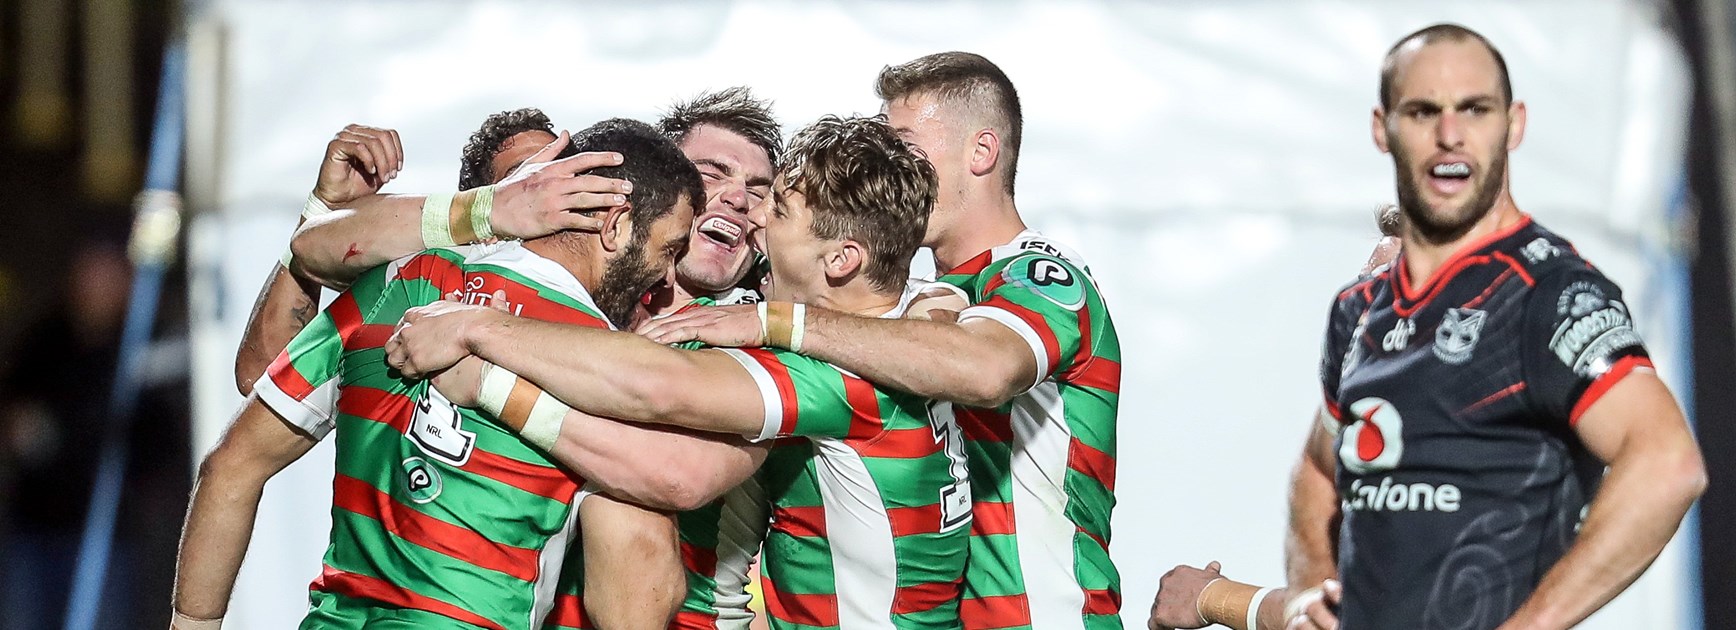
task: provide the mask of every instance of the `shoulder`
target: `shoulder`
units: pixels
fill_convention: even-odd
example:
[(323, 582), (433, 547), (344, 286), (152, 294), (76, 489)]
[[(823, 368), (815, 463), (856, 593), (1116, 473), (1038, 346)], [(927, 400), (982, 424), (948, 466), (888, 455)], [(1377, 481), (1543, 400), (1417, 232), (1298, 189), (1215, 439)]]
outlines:
[(985, 293), (994, 293), (1005, 286), (1040, 296), (1048, 301), (1068, 310), (1078, 310), (1086, 305), (1091, 296), (1097, 293), (1097, 288), (1086, 270), (1075, 263), (1057, 255), (1031, 250), (1027, 250), (995, 261), (978, 275), (984, 279)]

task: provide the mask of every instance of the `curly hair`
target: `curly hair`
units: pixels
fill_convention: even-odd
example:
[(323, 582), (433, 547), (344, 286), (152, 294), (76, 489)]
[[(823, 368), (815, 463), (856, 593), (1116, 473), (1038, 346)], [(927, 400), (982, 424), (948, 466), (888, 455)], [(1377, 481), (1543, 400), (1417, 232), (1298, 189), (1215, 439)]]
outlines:
[(702, 93), (690, 100), (673, 105), (658, 123), (659, 130), (678, 145), (700, 125), (711, 125), (738, 134), (766, 152), (769, 163), (777, 164), (782, 152), (782, 132), (774, 118), (768, 101), (755, 98), (748, 87), (736, 86), (719, 91)]
[(554, 135), (553, 125), (548, 116), (537, 108), (523, 108), (518, 110), (503, 111), (489, 116), (478, 130), (472, 134), (462, 150), (458, 190), (468, 190), (493, 183), (492, 178), (492, 161), (505, 141), (515, 135), (530, 131), (544, 131)]
[(1013, 194), (1018, 158), (1022, 141), (1022, 109), (1016, 89), (1005, 73), (995, 63), (980, 55), (964, 52), (953, 51), (931, 54), (899, 65), (883, 67), (876, 80), (876, 93), (884, 101), (889, 102), (921, 95), (931, 96), (950, 107), (975, 115), (999, 132), (1001, 139), (1001, 161), (1005, 166), (1005, 191), (1009, 196)]
[(938, 186), (933, 166), (892, 130), (883, 116), (843, 118), (828, 115), (798, 132), (792, 139), (779, 169), (786, 187), (802, 194), (813, 216), (812, 233), (821, 239), (850, 239), (862, 243), (869, 252), (865, 273), (872, 286), (879, 291), (899, 291), (907, 280), (910, 261), (922, 243)]

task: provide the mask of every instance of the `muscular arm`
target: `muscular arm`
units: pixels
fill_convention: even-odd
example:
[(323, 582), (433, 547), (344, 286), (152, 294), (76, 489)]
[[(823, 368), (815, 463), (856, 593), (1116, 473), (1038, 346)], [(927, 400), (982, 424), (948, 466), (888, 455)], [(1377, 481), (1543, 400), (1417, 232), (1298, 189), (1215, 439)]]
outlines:
[(590, 496), (579, 506), (582, 535), (584, 574), (583, 602), (586, 613), (597, 627), (613, 630), (664, 630), (683, 601), (686, 585), (674, 515), (654, 511), (604, 496)]
[(1703, 493), (1707, 480), (1700, 452), (1675, 401), (1665, 385), (1650, 371), (1636, 371), (1615, 384), (1582, 415), (1575, 428), (1591, 452), (1610, 466), (1577, 538), (1565, 556), (1548, 571), (1536, 591), (1502, 628), (1568, 628), (1585, 619), (1625, 589), (1652, 563), (1676, 531), (1689, 506)]
[(179, 549), (173, 604), (176, 611), (199, 620), (223, 617), (252, 532), (260, 497), (266, 481), (310, 450), (316, 442), (312, 437), (293, 429), (255, 397), (251, 397), (218, 445), (200, 466)]
[[(1292, 474), (1287, 533), (1285, 543), (1286, 582), (1296, 591), (1319, 585), (1324, 579), (1337, 577), (1335, 546), (1340, 506), (1334, 478), (1334, 467), (1331, 450), (1333, 438), (1318, 420), (1313, 425), (1303, 452)], [(1322, 409), (1317, 414), (1323, 421), (1326, 412)]]
[(568, 412), (551, 456), (612, 496), (657, 509), (684, 511), (704, 506), (751, 476), (765, 459), (768, 447), (721, 435), (699, 435), (681, 430), (662, 430), (597, 417), (577, 411)]
[(427, 195), (381, 195), (375, 194), (356, 199), (345, 208), (308, 220), (298, 230), (291, 242), (292, 255), (299, 271), (323, 285), (336, 288), (345, 287), (365, 270), (420, 251), (425, 248), (421, 232), (421, 211)]
[(235, 377), (238, 390), (243, 396), (251, 395), (254, 383), (264, 372), (266, 368), (298, 333), (319, 311), (320, 286), (316, 283), (296, 277), (285, 267), (278, 265), (273, 270), (255, 302), (235, 361)]
[(969, 319), (960, 323), (865, 318), (812, 307), (807, 309), (805, 338), (801, 353), (847, 368), (869, 381), (922, 396), (977, 407), (993, 408), (1032, 387), (1039, 369), (1028, 344), (1015, 331), (989, 319)]

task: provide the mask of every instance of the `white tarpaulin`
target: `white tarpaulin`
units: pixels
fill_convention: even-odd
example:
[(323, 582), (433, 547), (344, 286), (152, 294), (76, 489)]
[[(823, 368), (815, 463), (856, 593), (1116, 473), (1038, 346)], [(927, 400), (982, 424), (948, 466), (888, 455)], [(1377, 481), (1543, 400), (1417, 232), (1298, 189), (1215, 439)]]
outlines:
[[(1667, 307), (1675, 287), (1658, 273), (1666, 204), (1677, 186), (1688, 85), (1682, 57), (1645, 3), (1608, 0), (1423, 3), (1297, 1), (1195, 2), (638, 2), (621, 4), (487, 1), (462, 3), (219, 0), (196, 19), (190, 182), (202, 214), (192, 223), (198, 451), (208, 448), (238, 405), (230, 372), (248, 305), (286, 242), (326, 141), (347, 122), (400, 129), (408, 153), (405, 172), (389, 191), (451, 191), (463, 141), (490, 112), (535, 105), (572, 130), (612, 115), (654, 119), (663, 106), (706, 89), (746, 84), (773, 100), (787, 131), (828, 113), (874, 112), (873, 76), (883, 66), (941, 50), (973, 50), (998, 62), (1020, 88), (1026, 122), (1017, 200), (1028, 222), (1085, 252), (1114, 310), (1125, 352), (1113, 554), (1121, 568), (1126, 627), (1141, 628), (1159, 575), (1175, 564), (1221, 560), (1231, 577), (1262, 583), (1280, 582), (1286, 480), (1319, 397), (1315, 366), (1329, 297), (1358, 269), (1375, 237), (1370, 211), (1394, 197), (1390, 160), (1372, 147), (1369, 129), (1381, 54), (1399, 36), (1435, 21), (1459, 21), (1488, 35), (1506, 54), (1517, 96), (1529, 103), (1530, 127), (1511, 163), (1519, 206), (1568, 237), (1626, 289), (1668, 380), (1686, 382), (1671, 360), (1683, 327)], [(326, 543), (332, 467), (328, 444), (270, 484), (227, 628), (292, 628)], [(1683, 614), (1693, 584), (1674, 548), (1629, 593), (1586, 627), (1690, 627)]]

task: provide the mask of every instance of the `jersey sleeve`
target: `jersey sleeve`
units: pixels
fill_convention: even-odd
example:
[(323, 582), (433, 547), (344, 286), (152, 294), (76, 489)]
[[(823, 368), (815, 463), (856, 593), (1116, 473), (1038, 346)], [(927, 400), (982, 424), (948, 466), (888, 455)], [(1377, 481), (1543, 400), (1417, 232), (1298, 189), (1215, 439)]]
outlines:
[(1321, 418), (1328, 430), (1335, 433), (1343, 420), (1339, 397), (1341, 383), (1345, 368), (1355, 350), (1357, 330), (1362, 324), (1367, 312), (1367, 301), (1362, 293), (1368, 283), (1368, 279), (1361, 279), (1341, 289), (1333, 299), (1324, 336), (1319, 367), (1324, 409), (1331, 418)]
[(870, 437), (881, 432), (882, 424), (876, 392), (868, 382), (844, 373), (827, 363), (787, 351), (762, 349), (721, 349), (744, 367), (753, 378), (764, 405), (764, 423), (758, 434), (746, 436), (757, 441), (783, 437), (820, 437), (847, 438)]
[(1091, 309), (1102, 307), (1097, 288), (1086, 272), (1062, 258), (1034, 252), (1027, 252), (990, 265), (979, 274), (980, 294), (970, 307), (960, 312), (959, 321), (990, 319), (1016, 332), (1030, 348), (1038, 367), (1036, 378), (1026, 389), (1033, 387), (1080, 361), (1090, 359), (1080, 351), (1089, 347), (1086, 338), (1090, 335)]
[(320, 440), (334, 427), (333, 416), (336, 409), (344, 353), (364, 340), (375, 346), (384, 342), (381, 332), (389, 332), (407, 308), (437, 301), (444, 292), (462, 287), (462, 270), (443, 258), (428, 253), (377, 267), (359, 277), (298, 334), (274, 360), (254, 388), (261, 401), (288, 422)]
[(1618, 286), (1595, 270), (1588, 268), (1551, 274), (1540, 279), (1527, 303), (1520, 353), (1528, 392), (1533, 402), (1547, 416), (1575, 424), (1581, 415), (1616, 383), (1636, 369), (1650, 369), (1652, 365)]

